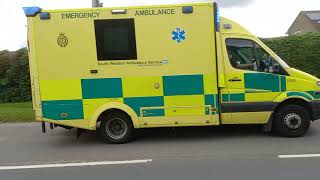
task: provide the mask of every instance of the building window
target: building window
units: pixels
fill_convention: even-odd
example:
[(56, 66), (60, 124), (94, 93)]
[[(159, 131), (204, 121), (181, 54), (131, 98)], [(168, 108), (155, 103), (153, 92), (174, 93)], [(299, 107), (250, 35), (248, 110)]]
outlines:
[(97, 57), (99, 61), (114, 60), (136, 60), (137, 58), (136, 42), (135, 31), (134, 19), (110, 19), (108, 20), (95, 20), (95, 29), (96, 39), (97, 53)]

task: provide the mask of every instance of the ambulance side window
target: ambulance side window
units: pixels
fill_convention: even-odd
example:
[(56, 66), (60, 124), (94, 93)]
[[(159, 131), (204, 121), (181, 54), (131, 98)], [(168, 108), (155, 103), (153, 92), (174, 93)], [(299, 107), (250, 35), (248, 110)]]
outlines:
[(135, 29), (134, 19), (110, 19), (106, 20), (95, 20), (94, 24), (95, 24), (96, 43), (97, 51), (97, 55), (98, 61), (115, 60), (136, 60), (137, 58), (136, 42)]
[(260, 72), (272, 73), (274, 74), (287, 75), (287, 73), (285, 71), (275, 59), (267, 52), (260, 46), (256, 43), (255, 42), (255, 46), (256, 58), (258, 62), (259, 60), (259, 68), (258, 68)]
[(255, 58), (254, 46), (253, 42), (249, 40), (239, 39), (227, 39), (226, 42), (229, 59), (231, 64), (234, 68), (246, 70), (257, 71), (258, 65), (257, 67), (257, 62)]
[(287, 75), (287, 74), (277, 61), (275, 61), (273, 57), (254, 41), (245, 39), (228, 39), (227, 38), (226, 43), (228, 54), (229, 59), (231, 64), (234, 68), (239, 69), (254, 71), (269, 73), (285, 75)]

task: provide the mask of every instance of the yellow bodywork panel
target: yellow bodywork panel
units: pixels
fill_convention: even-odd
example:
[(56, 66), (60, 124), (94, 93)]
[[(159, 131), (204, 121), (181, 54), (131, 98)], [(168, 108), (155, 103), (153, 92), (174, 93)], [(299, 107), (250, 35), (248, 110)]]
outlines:
[(319, 88), (316, 86), (316, 82), (303, 79), (292, 77), (288, 77), (287, 80), (287, 91), (303, 91), (301, 92), (309, 91), (313, 91), (317, 88)]
[[(231, 116), (235, 116), (238, 118), (226, 118), (222, 120), (222, 124), (263, 124), (267, 123), (272, 112), (247, 112), (245, 113), (232, 113)], [(228, 117), (227, 115), (226, 117)]]
[[(35, 20), (35, 40), (37, 48), (38, 70), (40, 80), (79, 79), (89, 74), (88, 63), (87, 59), (91, 59), (96, 56), (95, 51), (95, 41), (94, 34), (93, 21), (77, 19), (72, 20), (72, 22), (61, 20), (61, 13), (51, 13), (51, 20), (47, 21), (42, 21), (39, 19)], [(68, 43), (66, 47), (62, 47), (57, 43), (59, 36), (64, 36), (68, 38)], [(90, 35), (85, 38), (82, 38), (85, 34)]]
[(124, 77), (123, 79), (122, 77), (123, 95), (125, 97), (137, 97), (156, 96), (163, 96), (163, 86), (162, 77)]
[(88, 120), (92, 120), (94, 114), (97, 110), (100, 107), (111, 102), (114, 102), (123, 103), (123, 99), (121, 98), (113, 98), (107, 99), (107, 98), (105, 99), (86, 99), (83, 101), (84, 109), (84, 118)]
[(204, 93), (207, 94), (217, 94), (217, 84), (216, 75), (214, 74), (208, 74), (203, 76), (204, 80)]
[(278, 103), (282, 102), (287, 99), (288, 96), (287, 93), (283, 93), (279, 95), (279, 96), (274, 99), (274, 102), (278, 102)]
[[(232, 73), (227, 73), (226, 75), (227, 85), (228, 89), (243, 89), (241, 90), (245, 89), (244, 83), (245, 81), (244, 77), (244, 73), (245, 72), (241, 71), (235, 73), (232, 71), (228, 71)], [(240, 80), (238, 81), (233, 81), (233, 82), (229, 80), (233, 80), (231, 79)]]
[(82, 99), (81, 81), (79, 80), (68, 80), (62, 79), (64, 80), (43, 80), (40, 82), (41, 96), (42, 101), (57, 100), (64, 100), (68, 99), (69, 100)]
[(268, 92), (262, 93), (264, 92), (260, 93), (262, 92), (258, 93), (247, 93), (245, 94), (245, 98), (246, 102), (255, 102), (260, 101), (262, 102), (267, 101), (265, 102), (269, 101), (272, 101), (278, 97), (280, 93), (276, 92)]
[(205, 112), (204, 99), (203, 95), (196, 95), (192, 96), (168, 96), (164, 97), (164, 101), (165, 105), (168, 109), (165, 110), (166, 117), (167, 116), (190, 116), (205, 115)]
[(176, 127), (195, 126), (210, 126), (219, 125), (219, 121), (213, 121), (211, 116), (206, 116), (202, 115), (204, 116), (197, 116), (198, 121), (195, 121), (195, 117), (193, 116), (175, 116), (163, 118), (161, 117), (151, 117), (143, 118), (143, 122), (146, 123), (141, 126), (143, 127), (172, 127), (176, 126)]

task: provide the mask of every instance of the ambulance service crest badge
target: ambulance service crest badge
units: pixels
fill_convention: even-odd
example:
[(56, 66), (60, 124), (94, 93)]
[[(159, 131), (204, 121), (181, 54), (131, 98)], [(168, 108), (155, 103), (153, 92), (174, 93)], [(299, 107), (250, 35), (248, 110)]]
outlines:
[(68, 45), (69, 41), (67, 37), (66, 37), (64, 33), (60, 33), (58, 38), (57, 41), (58, 45), (62, 47), (66, 47)]

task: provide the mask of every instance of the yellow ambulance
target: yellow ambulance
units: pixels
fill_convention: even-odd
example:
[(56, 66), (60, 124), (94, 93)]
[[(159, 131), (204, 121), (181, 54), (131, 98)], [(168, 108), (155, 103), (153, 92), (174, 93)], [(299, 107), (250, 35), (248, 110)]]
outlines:
[(288, 66), (284, 61), (252, 34), (235, 22), (219, 16), (218, 4), (212, 2), (183, 4), (150, 6), (56, 10), (43, 10), (38, 7), (23, 8), (28, 20), (28, 38), (30, 69), (34, 109), (38, 121), (57, 126), (87, 130), (97, 130), (103, 140), (109, 143), (124, 143), (129, 141), (133, 135), (134, 129), (162, 127), (208, 126), (215, 126), (227, 124), (261, 124), (266, 131), (274, 131), (283, 136), (296, 137), (304, 135), (310, 126), (310, 122), (320, 118), (320, 79)]

